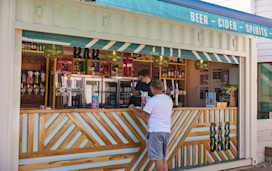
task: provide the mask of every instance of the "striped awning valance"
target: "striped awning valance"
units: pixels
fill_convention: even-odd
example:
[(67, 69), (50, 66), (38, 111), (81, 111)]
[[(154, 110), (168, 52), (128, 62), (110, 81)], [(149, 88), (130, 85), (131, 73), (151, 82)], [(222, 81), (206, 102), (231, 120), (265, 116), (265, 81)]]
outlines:
[(93, 38), (88, 38), (69, 36), (53, 34), (37, 32), (27, 31), (23, 31), (23, 41), (36, 42), (44, 43), (57, 44), (65, 46), (80, 47), (95, 49), (109, 50), (114, 51), (112, 50), (123, 52), (135, 53), (146, 54), (150, 54), (151, 52), (155, 52), (159, 55), (166, 56), (183, 58), (187, 59), (191, 59), (217, 62), (228, 63), (239, 64), (239, 57), (230, 55), (204, 52), (187, 50), (166, 47), (156, 46), (141, 44), (125, 42), (99, 39)]

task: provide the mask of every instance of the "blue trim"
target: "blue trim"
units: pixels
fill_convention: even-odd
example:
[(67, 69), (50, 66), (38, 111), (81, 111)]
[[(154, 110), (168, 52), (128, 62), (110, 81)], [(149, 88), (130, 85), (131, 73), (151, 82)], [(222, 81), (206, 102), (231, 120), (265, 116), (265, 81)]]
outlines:
[(38, 152), (39, 142), (39, 113), (35, 113), (34, 116), (34, 123), (33, 138), (33, 152)]
[(79, 138), (81, 137), (82, 133), (83, 132), (79, 131), (67, 145), (65, 148), (65, 149), (69, 149), (72, 148), (72, 147)]
[(88, 138), (85, 138), (83, 142), (80, 144), (79, 148), (84, 148), (87, 144), (89, 142)]
[(139, 127), (127, 112), (122, 112), (123, 114), (130, 123), (132, 126), (138, 133), (143, 139), (144, 141), (146, 138), (144, 134)]
[(133, 153), (137, 153), (140, 149), (140, 147), (132, 147), (134, 148), (118, 149), (102, 151), (87, 152), (83, 153), (70, 154), (53, 156), (43, 157), (30, 158), (24, 159), (20, 159), (19, 161), (19, 165), (33, 164), (37, 163), (52, 162), (68, 160), (80, 159), (85, 158), (98, 157), (103, 156), (116, 155), (120, 154), (120, 155), (124, 154)]
[[(175, 148), (178, 144), (178, 142), (179, 144), (181, 139), (182, 139), (184, 135), (191, 125), (193, 121), (197, 115), (199, 111), (200, 110), (196, 110), (193, 115), (190, 119), (189, 121), (180, 135), (177, 136), (179, 136), (175, 143), (174, 144)], [(174, 150), (174, 148), (172, 148), (169, 152), (166, 158), (168, 160), (169, 158), (172, 154)], [(187, 120), (187, 117), (186, 118)], [(170, 143), (170, 140), (169, 141)]]
[(103, 167), (112, 165), (117, 164), (121, 164), (130, 163), (133, 158), (125, 158), (123, 159), (118, 159), (114, 160), (104, 161), (95, 162), (87, 163), (72, 165), (56, 167), (52, 168), (47, 168), (43, 169), (31, 170), (34, 171), (49, 171), (72, 170), (87, 169), (99, 167)]
[(143, 158), (146, 154), (147, 153), (147, 149), (145, 147), (145, 149), (142, 153), (138, 158), (138, 159), (135, 163), (131, 169), (131, 170), (135, 170), (138, 165)]
[(157, 16), (161, 17), (175, 20), (199, 25), (213, 28), (226, 30), (235, 32), (240, 33), (253, 35), (272, 39), (272, 20), (267, 18), (231, 9), (196, 0), (195, 1), (191, 0), (130, 0), (95, 0), (99, 4), (125, 9)]
[(45, 138), (44, 142), (44, 146), (45, 146), (53, 139), (51, 138), (55, 138), (54, 137), (66, 123), (69, 119), (66, 115), (62, 120), (50, 134)]
[(101, 112), (99, 112), (100, 115), (106, 122), (111, 128), (117, 136), (121, 139), (124, 144), (127, 144), (128, 142), (124, 136), (122, 134), (112, 122), (107, 116), (105, 113)]
[(139, 141), (136, 137), (132, 132), (123, 121), (118, 115), (116, 112), (111, 112), (112, 115), (117, 121), (124, 129), (127, 133), (132, 139), (135, 143), (139, 142)]
[(88, 131), (99, 144), (100, 146), (104, 146), (106, 145), (105, 143), (100, 137), (93, 129), (85, 120), (79, 113), (75, 112), (73, 113), (74, 115), (80, 122)]
[(63, 142), (70, 134), (76, 127), (77, 126), (73, 123), (62, 135), (58, 140), (52, 147), (50, 150), (57, 150), (57, 149)]
[(215, 14), (216, 14), (241, 20), (258, 24), (270, 27), (272, 27), (272, 21), (271, 19), (259, 16), (244, 12), (236, 10), (221, 6), (198, 0), (158, 0), (161, 1), (173, 4), (190, 8), (208, 12)]
[(27, 152), (28, 136), (28, 114), (24, 113), (23, 115), (22, 132), (22, 153), (26, 153)]
[(61, 113), (55, 113), (46, 121), (45, 126), (45, 130), (52, 124), (59, 115)]
[(90, 112), (86, 112), (86, 113), (88, 116), (92, 121), (103, 133), (110, 142), (114, 145), (118, 144), (114, 139), (104, 127), (105, 126), (101, 125), (100, 121), (96, 119), (97, 118), (93, 115), (94, 114)]

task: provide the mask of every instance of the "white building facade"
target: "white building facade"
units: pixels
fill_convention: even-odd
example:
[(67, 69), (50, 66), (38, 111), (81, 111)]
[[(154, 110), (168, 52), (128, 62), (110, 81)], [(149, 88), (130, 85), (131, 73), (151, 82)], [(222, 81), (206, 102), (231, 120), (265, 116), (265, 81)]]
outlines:
[[(91, 5), (86, 9), (87, 4), (72, 0), (68, 1), (58, 0), (54, 1), (50, 0), (0, 0), (0, 50), (2, 53), (0, 57), (0, 77), (3, 81), (0, 85), (0, 106), (1, 112), (0, 129), (2, 132), (0, 135), (0, 170), (18, 170), (19, 134), (20, 93), (21, 59), (21, 53), (22, 31), (30, 31), (90, 38), (106, 39), (114, 41), (120, 41), (124, 40), (135, 43), (178, 48), (181, 46), (185, 49), (192, 50), (199, 50), (204, 52), (228, 54), (241, 56), (240, 66), (240, 85), (242, 88), (239, 95), (240, 99), (239, 122), (239, 135), (240, 139), (239, 144), (239, 160), (214, 166), (208, 166), (207, 170), (216, 170), (247, 165), (255, 165), (257, 161), (261, 161), (261, 157), (257, 157), (257, 115), (257, 62), (256, 37), (249, 35), (195, 25), (135, 12), (108, 7), (101, 5)], [(236, 1), (232, 0), (228, 1), (217, 1), (219, 5), (226, 5), (240, 10)], [(125, 22), (124, 32), (120, 31), (119, 26), (112, 24), (116, 21), (121, 23)], [(251, 10), (251, 5), (245, 0), (243, 0), (244, 11)], [(92, 22), (96, 22), (96, 25), (92, 25), (84, 20), (87, 15)], [(139, 32), (144, 27), (151, 30), (156, 30), (152, 32)], [(171, 29), (174, 29), (177, 36), (169, 36), (172, 34)], [(63, 20), (62, 16), (70, 16), (69, 20)], [(204, 39), (198, 38), (204, 35)], [(83, 18), (78, 19), (79, 15)], [(105, 20), (106, 15), (109, 19)], [(87, 10), (78, 10), (82, 8)]]

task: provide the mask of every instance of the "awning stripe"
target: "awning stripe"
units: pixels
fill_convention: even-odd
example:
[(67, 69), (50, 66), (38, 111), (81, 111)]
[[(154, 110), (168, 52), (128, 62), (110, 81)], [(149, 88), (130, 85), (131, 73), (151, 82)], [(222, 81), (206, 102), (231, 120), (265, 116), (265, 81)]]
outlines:
[(222, 61), (219, 56), (215, 53), (213, 53), (213, 54), (216, 58), (218, 62), (222, 62)]
[(92, 40), (84, 47), (89, 48), (93, 46), (93, 45), (99, 41), (99, 39), (94, 39)]
[(138, 53), (146, 46), (142, 44), (134, 51), (134, 53)]
[(107, 44), (111, 41), (107, 40), (100, 40), (102, 39), (99, 40), (92, 46), (89, 48), (97, 49), (101, 49)]
[(124, 49), (125, 49), (132, 43), (125, 43), (123, 46), (118, 49), (118, 51), (124, 51)]
[(168, 48), (164, 47), (164, 56), (170, 56), (171, 58), (171, 53), (170, 50), (171, 52), (170, 48)]
[(149, 45), (132, 43), (126, 42), (122, 42), (111, 40), (105, 40), (93, 38), (88, 38), (76, 37), (72, 36), (58, 35), (46, 33), (26, 31), (23, 31), (23, 41), (58, 44), (65, 46), (79, 47), (95, 49), (113, 50), (123, 52), (135, 53), (146, 54), (150, 54), (150, 52), (155, 52), (159, 55), (174, 57), (178, 57), (188, 59), (199, 60), (219, 62), (228, 63), (239, 64), (240, 60), (240, 57), (231, 55), (224, 54), (210, 53), (198, 51), (185, 50), (181, 49)]
[(207, 57), (205, 56), (203, 52), (197, 52), (201, 59), (205, 61), (209, 61)]
[(178, 57), (181, 58), (181, 49), (178, 49)]
[(107, 45), (102, 48), (103, 50), (107, 50), (111, 47), (117, 42), (115, 41), (110, 41)]
[(229, 63), (232, 63), (228, 56), (224, 54), (223, 56), (224, 56)]
[(228, 55), (226, 55), (231, 62), (229, 63), (236, 63), (236, 62), (233, 58), (232, 56)]
[(125, 50), (124, 48), (124, 52), (134, 52), (138, 47), (139, 46), (141, 45), (139, 44), (130, 44)]
[(141, 54), (149, 54), (151, 51), (152, 53), (153, 47), (154, 46), (146, 45), (145, 46), (141, 51), (138, 52)]
[(173, 49), (172, 57), (178, 57), (179, 55), (179, 50), (177, 49)]
[(196, 51), (192, 51), (194, 55), (195, 55), (198, 60), (202, 60), (202, 59)]
[(126, 44), (123, 42), (116, 42), (115, 44), (111, 46), (108, 50), (114, 51), (112, 50), (118, 51), (120, 51), (118, 50)]
[(164, 52), (164, 47), (161, 47), (161, 54), (162, 56), (166, 56)]
[(228, 60), (223, 56), (225, 55), (219, 54), (217, 54), (220, 58), (223, 63), (228, 63)]
[(209, 56), (207, 52), (203, 52), (203, 53), (206, 57), (208, 60), (208, 61), (212, 61), (211, 57)]
[(236, 62), (234, 63), (238, 63), (238, 62), (235, 56), (231, 55), (231, 58)]
[(174, 49), (170, 48), (170, 55), (168, 56), (172, 57), (173, 55), (173, 50)]
[(213, 61), (220, 62), (218, 60), (213, 53), (207, 53), (211, 59), (211, 61)]

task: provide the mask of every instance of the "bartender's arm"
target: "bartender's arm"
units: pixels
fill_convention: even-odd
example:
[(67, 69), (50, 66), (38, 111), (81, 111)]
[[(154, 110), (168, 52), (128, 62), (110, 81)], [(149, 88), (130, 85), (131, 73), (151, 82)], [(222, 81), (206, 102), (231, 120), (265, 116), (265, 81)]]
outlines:
[(130, 110), (136, 115), (142, 119), (145, 119), (149, 117), (149, 114), (148, 113), (144, 111), (140, 111), (135, 108), (135, 105), (131, 104), (130, 103), (129, 108)]

